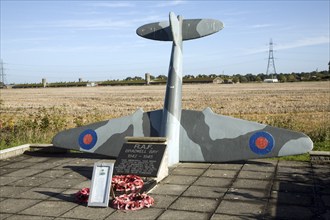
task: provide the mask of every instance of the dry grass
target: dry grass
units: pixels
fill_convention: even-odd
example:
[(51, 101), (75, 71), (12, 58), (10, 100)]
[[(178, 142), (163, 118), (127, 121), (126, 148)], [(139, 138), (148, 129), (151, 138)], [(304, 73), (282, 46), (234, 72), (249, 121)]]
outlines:
[[(187, 109), (202, 110), (206, 107), (211, 107), (213, 111), (219, 114), (228, 115), (302, 131), (309, 134), (317, 128), (324, 128), (328, 136), (330, 121), (330, 82), (304, 82), (300, 83), (268, 84), (262, 83), (240, 84), (227, 85), (205, 84), (183, 85), (183, 101), (182, 108)], [(137, 108), (141, 108), (145, 111), (161, 109), (164, 101), (165, 85), (158, 86), (133, 86), (66, 88), (26, 89), (15, 89), (1, 90), (1, 114), (0, 125), (2, 129), (10, 126), (15, 127), (20, 121), (33, 120), (38, 123), (38, 118), (55, 117), (56, 123), (65, 123), (57, 128), (59, 129), (68, 128), (96, 121), (132, 114)]]

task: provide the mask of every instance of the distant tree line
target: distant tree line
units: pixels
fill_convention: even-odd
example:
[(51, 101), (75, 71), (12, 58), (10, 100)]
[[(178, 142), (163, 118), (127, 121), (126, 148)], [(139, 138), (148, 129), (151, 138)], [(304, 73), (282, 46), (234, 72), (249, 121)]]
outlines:
[[(267, 75), (263, 73), (256, 74), (249, 73), (244, 75), (238, 74), (231, 75), (217, 74), (211, 74), (207, 75), (205, 74), (191, 75), (187, 75), (183, 76), (183, 83), (211, 83), (214, 79), (219, 78), (225, 83), (227, 82), (236, 83), (262, 82), (266, 79), (278, 79), (278, 81), (283, 83), (286, 82), (313, 81), (323, 81), (330, 80), (330, 75), (329, 71), (312, 71), (314, 72), (288, 73), (279, 73), (271, 75)], [(145, 79), (136, 75), (135, 77), (128, 77), (122, 80), (109, 80), (97, 82), (95, 83), (99, 86), (131, 85), (145, 85)], [(79, 87), (86, 86), (90, 82), (86, 81), (84, 82), (63, 82), (47, 83), (47, 87)], [(44, 85), (41, 83), (26, 83), (24, 84), (16, 84), (11, 87), (13, 88), (42, 88)], [(167, 77), (166, 75), (162, 75), (154, 76), (150, 75), (151, 84), (162, 84), (166, 83)]]
[(267, 75), (263, 73), (260, 73), (256, 75), (251, 73), (250, 73), (243, 75), (239, 74), (235, 74), (231, 76), (222, 74), (219, 75), (215, 74), (206, 75), (204, 74), (200, 74), (196, 76), (192, 75), (186, 75), (182, 78), (185, 79), (207, 79), (205, 78), (213, 79), (217, 77), (218, 77), (224, 80), (230, 80), (234, 83), (241, 82), (239, 83), (257, 82), (261, 82), (265, 80), (266, 79), (278, 79), (279, 82), (287, 82), (310, 81), (321, 81), (330, 80), (330, 75), (328, 71), (322, 71), (318, 72), (316, 71), (312, 71), (314, 72), (288, 73), (278, 73), (271, 75)]

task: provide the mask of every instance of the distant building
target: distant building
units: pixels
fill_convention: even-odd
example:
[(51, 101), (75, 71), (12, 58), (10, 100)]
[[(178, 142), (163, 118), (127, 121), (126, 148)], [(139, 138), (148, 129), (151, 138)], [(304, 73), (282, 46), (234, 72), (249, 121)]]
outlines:
[(47, 81), (46, 78), (42, 78), (42, 83), (44, 89), (47, 85)]
[(85, 85), (88, 87), (93, 87), (97, 86), (97, 83), (93, 82), (89, 82)]
[(224, 82), (224, 80), (222, 78), (218, 77), (217, 77), (213, 79), (213, 83), (216, 84), (220, 84)]
[(278, 79), (266, 79), (262, 82), (269, 83), (278, 83), (279, 82)]
[(150, 85), (151, 80), (150, 73), (145, 73), (145, 79), (146, 85)]

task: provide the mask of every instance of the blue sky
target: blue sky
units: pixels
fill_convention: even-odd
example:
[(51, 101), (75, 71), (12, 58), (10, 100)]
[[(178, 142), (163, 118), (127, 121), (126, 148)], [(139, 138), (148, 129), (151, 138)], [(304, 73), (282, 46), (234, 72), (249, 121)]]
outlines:
[(172, 43), (148, 40), (137, 36), (135, 32), (138, 27), (147, 23), (167, 20), (170, 11), (189, 19), (196, 18), (207, 18), (218, 19), (224, 23), (224, 29), (213, 35), (200, 39), (184, 42), (183, 47), (184, 57), (183, 74), (227, 74), (266, 73), (269, 42), (273, 38), (276, 70), (280, 73), (303, 72), (328, 69), (329, 56), (329, 1), (183, 1), (21, 1), (1, 0), (1, 55), (4, 65), (7, 83), (25, 83), (40, 82), (43, 77), (49, 82), (76, 81), (80, 78), (91, 81), (114, 79), (123, 79), (130, 76), (142, 76), (147, 72), (156, 75), (167, 74)]

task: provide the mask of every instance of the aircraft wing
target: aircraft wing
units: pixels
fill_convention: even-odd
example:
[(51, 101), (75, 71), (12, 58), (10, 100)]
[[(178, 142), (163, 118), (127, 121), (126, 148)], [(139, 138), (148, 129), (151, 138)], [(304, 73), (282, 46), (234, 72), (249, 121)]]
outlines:
[(149, 112), (143, 112), (140, 108), (132, 115), (101, 122), (99, 122), (84, 126), (63, 131), (59, 133), (54, 137), (52, 142), (54, 146), (61, 147), (61, 148), (70, 149), (99, 154), (110, 156), (117, 157), (125, 141), (125, 136), (154, 137), (159, 136), (159, 132), (162, 114), (162, 110), (158, 110)]
[[(209, 108), (202, 111), (182, 110), (181, 118), (180, 137), (180, 143), (176, 146), (180, 148), (179, 161), (214, 162), (221, 162), (242, 160), (300, 154), (308, 152), (313, 148), (313, 144), (310, 138), (302, 133), (292, 131), (244, 120), (216, 114)], [(140, 137), (159, 137), (163, 110), (144, 112), (140, 108), (132, 115), (95, 123), (88, 125), (63, 131), (57, 134), (52, 141), (53, 145), (58, 147), (117, 157), (125, 141), (125, 137), (129, 136)]]
[(180, 161), (220, 162), (243, 160), (256, 158), (275, 157), (280, 156), (300, 154), (310, 151), (313, 147), (313, 143), (309, 137), (302, 133), (287, 130), (253, 122), (215, 114), (210, 108), (206, 108), (203, 112), (199, 111), (183, 110), (181, 117), (180, 146)]

